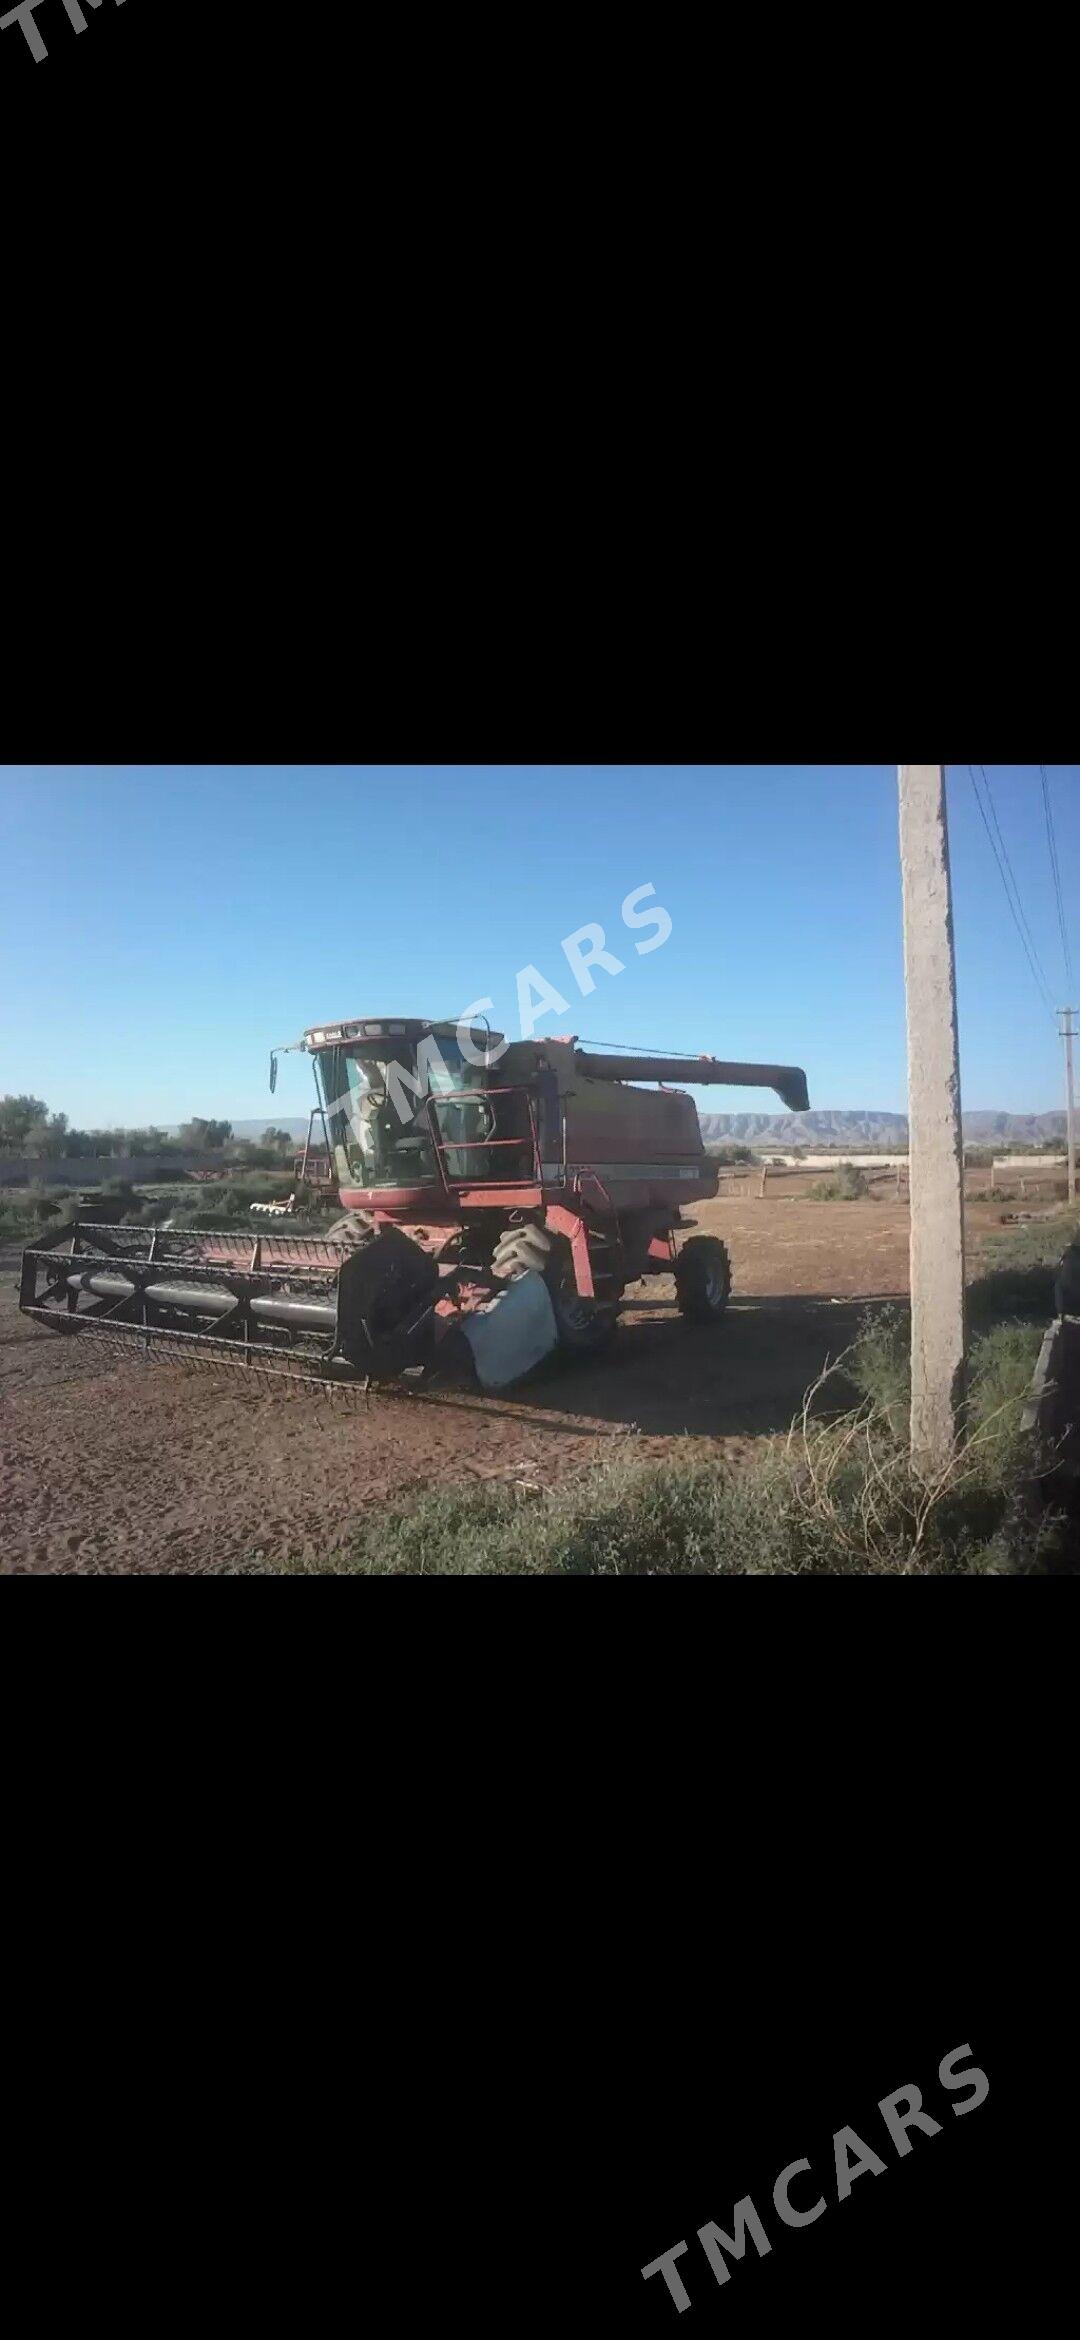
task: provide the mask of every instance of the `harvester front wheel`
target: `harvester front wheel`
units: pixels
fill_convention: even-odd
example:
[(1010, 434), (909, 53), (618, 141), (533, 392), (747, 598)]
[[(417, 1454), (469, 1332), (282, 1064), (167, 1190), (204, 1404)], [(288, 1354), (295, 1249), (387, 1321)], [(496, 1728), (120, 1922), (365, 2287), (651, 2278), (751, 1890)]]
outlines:
[(619, 1306), (585, 1298), (577, 1292), (570, 1246), (565, 1236), (554, 1237), (534, 1222), (504, 1230), (495, 1248), (492, 1267), (496, 1276), (505, 1279), (530, 1271), (545, 1275), (557, 1326), (560, 1349), (570, 1355), (593, 1355), (606, 1345), (615, 1330)]
[(691, 1237), (678, 1254), (675, 1267), (675, 1278), (678, 1306), (685, 1319), (694, 1322), (714, 1322), (724, 1314), (730, 1296), (732, 1279), (730, 1260), (725, 1244), (715, 1237)]
[(334, 1243), (349, 1251), (365, 1247), (376, 1235), (375, 1223), (370, 1213), (359, 1211), (350, 1211), (335, 1219), (324, 1232), (321, 1240)]

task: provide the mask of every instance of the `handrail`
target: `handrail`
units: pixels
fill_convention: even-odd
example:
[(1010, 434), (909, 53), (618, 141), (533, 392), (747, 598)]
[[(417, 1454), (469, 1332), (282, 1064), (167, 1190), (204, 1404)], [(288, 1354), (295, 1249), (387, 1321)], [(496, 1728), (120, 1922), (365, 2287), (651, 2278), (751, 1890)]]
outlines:
[[(450, 1179), (442, 1156), (450, 1152), (483, 1151), (510, 1148), (524, 1149), (531, 1141), (533, 1160), (532, 1175), (507, 1183), (533, 1187), (540, 1182), (540, 1152), (533, 1097), (529, 1089), (520, 1083), (493, 1088), (464, 1087), (429, 1093), (425, 1100), (437, 1164), (445, 1191), (449, 1195), (458, 1188), (475, 1184), (477, 1173), (468, 1178)], [(483, 1140), (447, 1139), (438, 1135), (434, 1111), (440, 1104), (458, 1099), (478, 1103), (484, 1102), (495, 1096), (524, 1096), (529, 1118), (529, 1135), (504, 1138), (489, 1137)]]

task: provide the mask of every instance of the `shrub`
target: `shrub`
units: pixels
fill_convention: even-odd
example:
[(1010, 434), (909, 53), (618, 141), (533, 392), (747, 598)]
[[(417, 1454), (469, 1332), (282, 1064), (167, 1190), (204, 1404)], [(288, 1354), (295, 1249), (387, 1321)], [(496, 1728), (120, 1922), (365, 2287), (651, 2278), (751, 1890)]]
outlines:
[(136, 1187), (130, 1182), (116, 1175), (103, 1181), (100, 1190), (102, 1196), (120, 1204), (125, 1211), (131, 1208), (140, 1200)]
[(860, 1321), (860, 1330), (844, 1371), (863, 1399), (868, 1401), (896, 1439), (904, 1438), (910, 1417), (910, 1364), (908, 1319), (899, 1309), (889, 1306), (877, 1311), (866, 1310)]
[(985, 1236), (979, 1245), (978, 1258), (994, 1273), (1017, 1270), (1025, 1271), (1035, 1267), (1055, 1267), (1067, 1246), (1080, 1237), (1080, 1216), (1074, 1208), (1054, 1212), (1050, 1217), (1019, 1224)]
[(1042, 1323), (1001, 1323), (971, 1344), (969, 1384), (969, 1430), (981, 1447), (984, 1478), (988, 1486), (1004, 1491), (1015, 1477), (1021, 1463), (1022, 1441), (1020, 1426), (1045, 1328)]
[[(1018, 1426), (1038, 1345), (1039, 1327), (1005, 1326), (973, 1346), (970, 1435), (936, 1479), (915, 1472), (907, 1452), (907, 1363), (904, 1325), (895, 1310), (866, 1320), (854, 1349), (814, 1385), (786, 1440), (771, 1442), (742, 1470), (699, 1459), (644, 1464), (630, 1452), (555, 1489), (453, 1486), (421, 1492), (401, 1506), (367, 1512), (342, 1552), (287, 1561), (287, 1572), (382, 1574), (986, 1574), (1042, 1572), (1054, 1564), (1054, 1524), (1028, 1515), (1022, 1500), (1025, 1459)], [(814, 1418), (814, 1404), (828, 1382), (841, 1371), (864, 1393), (860, 1405), (829, 1421)]]
[(77, 1218), (83, 1207), (83, 1199), (81, 1190), (54, 1190), (58, 1214), (65, 1218)]
[(286, 1138), (284, 1145), (269, 1142), (266, 1137), (259, 1141), (244, 1140), (235, 1142), (227, 1151), (227, 1158), (242, 1169), (255, 1168), (273, 1169), (279, 1178), (290, 1165), (293, 1154), (299, 1150), (292, 1140)]
[(1080, 1219), (1074, 1211), (1065, 1211), (1046, 1219), (1022, 1224), (983, 1238), (974, 1259), (981, 1272), (971, 1280), (968, 1293), (969, 1324), (974, 1331), (1008, 1319), (1048, 1322), (1053, 1313), (1055, 1273), (1063, 1253), (1080, 1235)]
[(22, 1204), (7, 1200), (0, 1202), (0, 1240), (6, 1243), (24, 1241), (34, 1230), (36, 1223), (31, 1220)]
[[(969, 1346), (968, 1431), (979, 1452), (981, 1476), (988, 1487), (1003, 1489), (1020, 1465), (1020, 1425), (1044, 1331), (1044, 1323), (1004, 1321), (974, 1337)], [(897, 1443), (907, 1439), (910, 1412), (910, 1352), (907, 1322), (898, 1309), (889, 1308), (865, 1314), (844, 1372)]]
[(251, 1219), (250, 1204), (255, 1201), (284, 1200), (289, 1192), (296, 1191), (298, 1206), (294, 1217), (280, 1223), (285, 1232), (294, 1227), (300, 1232), (317, 1232), (325, 1222), (318, 1219), (313, 1203), (296, 1187), (288, 1173), (273, 1176), (259, 1175), (189, 1191), (172, 1213), (172, 1225), (179, 1229), (244, 1229), (250, 1232), (275, 1222)]
[(875, 1439), (871, 1418), (862, 1410), (838, 1423), (807, 1426), (790, 1453), (773, 1448), (741, 1472), (699, 1462), (655, 1464), (625, 1458), (551, 1491), (457, 1486), (431, 1490), (396, 1510), (374, 1509), (340, 1553), (286, 1562), (286, 1572), (380, 1574), (651, 1575), (782, 1574), (927, 1574), (1016, 1572), (1038, 1565), (1044, 1537), (1010, 1518), (1008, 1499), (958, 1467), (951, 1484), (929, 1490), (913, 1478), (903, 1454), (886, 1439)]
[(279, 1173), (276, 1177), (259, 1174), (204, 1185), (188, 1190), (175, 1216), (175, 1224), (218, 1226), (243, 1225), (248, 1217), (252, 1201), (283, 1198), (290, 1189)]
[(868, 1182), (862, 1171), (849, 1162), (842, 1162), (831, 1178), (817, 1182), (809, 1191), (808, 1199), (827, 1201), (865, 1199), (870, 1193)]
[(34, 1223), (41, 1224), (55, 1217), (76, 1215), (80, 1199), (78, 1192), (35, 1182), (25, 1190), (26, 1212)]
[(27, 1188), (10, 1190), (0, 1204), (0, 1240), (11, 1242), (29, 1242), (55, 1220), (77, 1217), (81, 1200), (77, 1192), (37, 1183)]

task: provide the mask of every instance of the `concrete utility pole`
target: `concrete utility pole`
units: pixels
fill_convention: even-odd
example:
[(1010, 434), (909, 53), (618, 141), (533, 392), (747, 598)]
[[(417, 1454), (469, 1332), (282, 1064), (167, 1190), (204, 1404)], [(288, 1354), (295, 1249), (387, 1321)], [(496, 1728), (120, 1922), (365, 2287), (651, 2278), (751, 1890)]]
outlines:
[(1068, 1175), (1068, 1196), (1070, 1203), (1075, 1200), (1076, 1186), (1075, 1173), (1074, 1103), (1072, 1042), (1077, 1036), (1075, 1025), (1072, 1021), (1077, 1012), (1075, 1008), (1066, 1007), (1058, 1011), (1061, 1017), (1061, 1035), (1065, 1046)]
[(944, 773), (943, 766), (899, 766), (899, 801), (908, 1053), (911, 1322), (911, 1452), (925, 1470), (945, 1465), (962, 1421), (966, 1390), (963, 1217), (963, 1162), (952, 914)]

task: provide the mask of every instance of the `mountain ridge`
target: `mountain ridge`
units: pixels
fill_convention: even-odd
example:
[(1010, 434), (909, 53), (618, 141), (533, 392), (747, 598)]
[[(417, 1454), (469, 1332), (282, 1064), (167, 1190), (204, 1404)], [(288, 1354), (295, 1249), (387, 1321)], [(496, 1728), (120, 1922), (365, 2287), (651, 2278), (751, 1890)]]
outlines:
[[(699, 1119), (706, 1142), (726, 1140), (792, 1145), (841, 1145), (854, 1142), (874, 1146), (908, 1144), (908, 1116), (869, 1109), (834, 1110), (822, 1109), (799, 1114), (737, 1113), (701, 1113)], [(1035, 1114), (1012, 1114), (1000, 1111), (975, 1109), (962, 1113), (963, 1138), (969, 1143), (1039, 1143), (1065, 1137), (1066, 1119), (1064, 1110)]]

